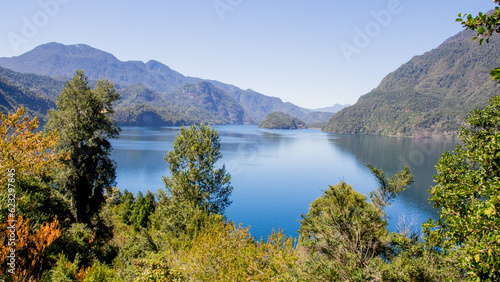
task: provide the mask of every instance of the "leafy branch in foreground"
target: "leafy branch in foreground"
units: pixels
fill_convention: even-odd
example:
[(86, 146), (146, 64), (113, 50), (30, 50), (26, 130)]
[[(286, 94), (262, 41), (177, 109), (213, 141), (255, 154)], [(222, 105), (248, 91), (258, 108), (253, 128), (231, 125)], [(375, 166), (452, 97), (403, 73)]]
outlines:
[[(464, 14), (460, 13), (456, 21), (461, 23), (466, 29), (474, 30), (478, 31), (477, 32), (476, 36), (471, 40), (475, 40), (479, 39), (480, 46), (486, 39), (486, 43), (490, 43), (490, 37), (496, 33), (500, 33), (500, 7), (498, 6), (490, 13), (485, 13), (479, 12), (479, 14), (475, 17), (470, 14)], [(493, 78), (493, 80), (500, 81), (500, 68), (495, 68), (490, 71), (490, 73)], [(493, 0), (498, 5), (500, 5), (500, 0)]]
[(381, 254), (390, 239), (387, 229), (387, 222), (383, 208), (389, 205), (391, 200), (411, 183), (413, 178), (408, 167), (390, 178), (386, 177), (381, 169), (368, 165), (370, 169), (380, 184), (377, 190), (371, 193), (372, 203), (368, 203), (365, 196), (355, 191), (352, 187), (343, 181), (334, 186), (330, 186), (321, 197), (312, 202), (307, 215), (302, 215), (299, 244), (307, 249), (311, 258), (306, 262), (305, 272), (309, 275), (321, 280), (349, 280), (353, 279), (362, 280), (371, 279), (375, 271), (370, 264), (373, 258)]

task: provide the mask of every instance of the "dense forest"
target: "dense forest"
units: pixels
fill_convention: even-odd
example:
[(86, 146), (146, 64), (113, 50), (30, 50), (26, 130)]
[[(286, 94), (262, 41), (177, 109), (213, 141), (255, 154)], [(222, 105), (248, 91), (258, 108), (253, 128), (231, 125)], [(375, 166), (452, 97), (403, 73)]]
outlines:
[[(225, 210), (230, 205), (233, 188), (230, 175), (223, 166), (215, 165), (221, 158), (219, 133), (203, 123), (181, 128), (172, 149), (164, 158), (171, 174), (162, 178), (166, 187), (155, 194), (148, 192), (135, 194), (115, 188), (116, 168), (110, 157), (110, 140), (119, 137), (119, 128), (113, 118), (121, 94), (110, 81), (102, 79), (92, 83), (83, 71), (77, 71), (57, 97), (55, 109), (49, 111), (44, 129), (39, 131), (40, 120), (31, 117), (23, 107), (10, 111), (20, 102), (8, 100), (3, 103), (0, 128), (0, 177), (2, 185), (0, 219), (0, 260), (1, 278), (5, 281), (461, 281), (500, 281), (500, 193), (500, 96), (493, 96), (484, 108), (471, 111), (460, 130), (461, 143), (454, 151), (443, 154), (436, 166), (435, 185), (431, 191), (431, 201), (440, 212), (440, 220), (425, 222), (420, 233), (414, 233), (404, 226), (392, 233), (387, 230), (387, 218), (384, 209), (414, 181), (408, 166), (390, 177), (377, 167), (367, 164), (379, 186), (367, 198), (343, 180), (326, 188), (323, 195), (311, 203), (308, 213), (301, 216), (299, 238), (286, 237), (281, 231), (274, 232), (266, 239), (256, 240), (247, 228), (227, 220)], [(500, 30), (500, 8), (490, 14), (464, 15), (460, 20), (464, 26), (477, 32), (480, 42), (488, 42), (491, 35)], [(21, 96), (29, 90), (1, 81), (13, 91), (19, 91), (22, 99), (36, 99), (31, 96)], [(186, 93), (211, 85), (195, 84), (186, 86)], [(495, 80), (500, 80), (500, 67), (490, 71)], [(404, 95), (418, 95), (410, 90)], [(205, 99), (216, 99), (215, 93)]]

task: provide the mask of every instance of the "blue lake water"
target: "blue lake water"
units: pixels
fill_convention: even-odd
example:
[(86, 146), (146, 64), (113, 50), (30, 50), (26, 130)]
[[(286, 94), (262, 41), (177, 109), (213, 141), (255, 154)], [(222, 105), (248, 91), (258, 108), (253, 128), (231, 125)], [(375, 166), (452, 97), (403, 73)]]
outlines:
[[(219, 165), (225, 164), (227, 170), (232, 176), (231, 182), (234, 189), (231, 197), (232, 203), (226, 210), (227, 218), (244, 226), (251, 226), (250, 233), (257, 238), (267, 238), (273, 228), (282, 230), (288, 235), (297, 236), (300, 214), (306, 214), (311, 202), (322, 195), (329, 185), (334, 185), (343, 180), (353, 186), (355, 190), (368, 196), (377, 187), (377, 183), (365, 163), (370, 163), (381, 168), (390, 176), (408, 164), (416, 179), (409, 189), (398, 196), (391, 206), (385, 210), (390, 217), (389, 230), (396, 230), (399, 222), (404, 219), (408, 223), (413, 222), (415, 230), (420, 230), (420, 225), (429, 218), (437, 219), (438, 213), (427, 200), (430, 196), (428, 189), (433, 185), (434, 167), (443, 152), (454, 149), (456, 143), (444, 141), (386, 137), (363, 135), (344, 135), (324, 133), (317, 129), (297, 130), (268, 130), (249, 125), (225, 125), (216, 127), (221, 138), (221, 151), (223, 156)], [(122, 191), (126, 189), (134, 193), (148, 190), (155, 192), (160, 188), (165, 188), (161, 177), (168, 174), (168, 167), (163, 156), (173, 148), (173, 143), (178, 132), (179, 127), (123, 127), (119, 139), (112, 141), (113, 149), (112, 157), (117, 163), (117, 185)]]

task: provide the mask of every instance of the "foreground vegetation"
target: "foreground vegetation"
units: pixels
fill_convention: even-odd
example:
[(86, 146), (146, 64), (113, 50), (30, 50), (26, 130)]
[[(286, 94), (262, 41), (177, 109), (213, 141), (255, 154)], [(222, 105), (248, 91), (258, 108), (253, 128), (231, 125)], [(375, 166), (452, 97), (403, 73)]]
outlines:
[[(431, 200), (440, 211), (440, 220), (424, 223), (421, 234), (413, 233), (404, 225), (396, 232), (388, 232), (385, 209), (414, 179), (407, 167), (389, 178), (381, 169), (368, 165), (380, 186), (370, 194), (370, 201), (345, 182), (330, 186), (321, 197), (312, 202), (308, 213), (302, 216), (298, 239), (288, 238), (280, 231), (272, 233), (266, 240), (253, 238), (248, 229), (227, 220), (223, 214), (231, 202), (231, 177), (223, 167), (214, 166), (220, 158), (220, 138), (216, 131), (205, 125), (182, 128), (165, 160), (170, 170), (170, 176), (164, 178), (165, 187), (154, 195), (150, 192), (134, 194), (114, 187), (115, 165), (109, 158), (111, 148), (109, 140), (118, 136), (119, 129), (111, 118), (119, 96), (111, 83), (101, 79), (92, 90), (84, 73), (79, 70), (58, 97), (57, 110), (50, 112), (47, 125), (43, 131), (38, 131), (39, 120), (29, 118), (22, 107), (15, 113), (1, 116), (0, 133), (1, 166), (0, 253), (1, 278), (7, 281), (459, 281), (498, 281), (500, 277), (500, 213), (500, 96), (493, 97), (484, 109), (476, 109), (469, 116), (460, 134), (462, 145), (458, 145), (455, 151), (444, 153), (437, 165), (436, 185), (431, 192)], [(463, 23), (487, 37), (498, 29), (491, 27), (492, 18), (498, 28), (499, 9), (492, 15), (467, 16)], [(499, 68), (492, 71), (493, 79), (499, 79)]]
[[(499, 250), (498, 229), (499, 189), (498, 174), (500, 143), (500, 96), (494, 97), (487, 108), (472, 112), (461, 135), (464, 145), (452, 153), (444, 154), (438, 165), (437, 183), (432, 192), (432, 200), (441, 211), (442, 218), (438, 222), (427, 221), (422, 235), (411, 232), (403, 226), (396, 232), (388, 232), (384, 208), (414, 180), (408, 167), (389, 178), (381, 169), (368, 165), (380, 187), (370, 194), (370, 202), (346, 183), (341, 182), (325, 191), (323, 195), (312, 203), (309, 212), (302, 217), (298, 241), (278, 231), (273, 233), (265, 240), (254, 239), (248, 229), (238, 226), (224, 217), (224, 211), (231, 202), (231, 178), (224, 168), (215, 166), (220, 157), (220, 139), (216, 131), (205, 125), (182, 128), (174, 143), (174, 149), (165, 156), (171, 175), (164, 178), (165, 188), (156, 193), (132, 194), (114, 187), (115, 165), (108, 157), (111, 149), (109, 139), (117, 136), (119, 130), (111, 119), (114, 104), (120, 98), (108, 81), (99, 81), (94, 89), (90, 88), (84, 72), (77, 72), (72, 82), (68, 82), (57, 103), (58, 109), (49, 114), (49, 120), (44, 131), (36, 132), (38, 121), (27, 118), (22, 107), (17, 113), (2, 117), (0, 147), (2, 151), (2, 183), (11, 183), (2, 188), (2, 203), (16, 203), (12, 206), (3, 204), (1, 212), (2, 227), (0, 259), (3, 280), (8, 281), (207, 281), (249, 280), (254, 281), (389, 281), (496, 280), (499, 276), (497, 255)], [(11, 229), (15, 234), (15, 245), (8, 243), (12, 241)]]

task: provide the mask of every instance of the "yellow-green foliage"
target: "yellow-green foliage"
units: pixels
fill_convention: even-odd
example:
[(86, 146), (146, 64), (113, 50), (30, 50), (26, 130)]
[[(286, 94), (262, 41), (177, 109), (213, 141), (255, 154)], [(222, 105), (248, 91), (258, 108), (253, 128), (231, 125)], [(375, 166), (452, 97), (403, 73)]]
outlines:
[[(17, 178), (29, 176), (39, 178), (61, 167), (60, 159), (68, 158), (68, 154), (61, 151), (55, 151), (54, 149), (59, 139), (57, 131), (40, 132), (36, 132), (39, 125), (38, 118), (29, 119), (24, 108), (20, 108), (13, 114), (4, 115), (0, 113), (0, 163), (0, 179), (2, 183), (7, 183), (8, 174), (7, 172), (15, 174)], [(6, 189), (8, 185), (2, 185), (2, 189)]]
[(292, 238), (286, 238), (282, 232), (272, 232), (266, 243), (262, 240), (256, 243), (249, 233), (249, 228), (236, 227), (233, 222), (225, 223), (221, 221), (207, 228), (196, 237), (189, 246), (171, 255), (173, 268), (184, 274), (187, 279), (198, 281), (228, 281), (236, 279), (243, 281), (290, 281), (290, 271), (296, 264), (297, 256), (294, 250)]

